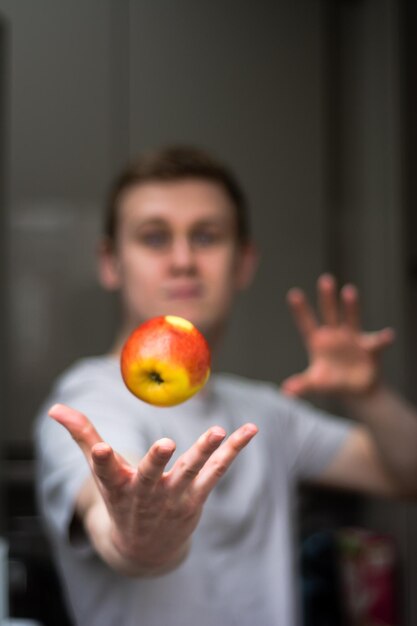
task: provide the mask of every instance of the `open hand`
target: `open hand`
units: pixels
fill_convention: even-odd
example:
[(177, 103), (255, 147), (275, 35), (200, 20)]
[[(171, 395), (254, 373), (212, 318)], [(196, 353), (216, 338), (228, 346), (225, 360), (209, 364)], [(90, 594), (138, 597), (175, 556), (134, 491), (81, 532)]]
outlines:
[[(128, 563), (133, 564), (132, 570), (144, 571), (150, 574), (156, 573), (181, 561), (188, 546), (189, 539), (199, 520), (204, 503), (211, 491), (239, 453), (258, 431), (254, 424), (245, 424), (227, 438), (223, 428), (216, 426), (210, 428), (185, 452), (178, 458), (170, 470), (166, 472), (166, 466), (175, 451), (175, 442), (167, 438), (156, 441), (141, 460), (136, 468), (114, 451), (100, 436), (88, 418), (79, 412), (64, 405), (54, 405), (48, 414), (68, 430), (85, 455), (101, 497), (99, 507), (102, 517), (103, 501), (110, 521), (108, 539), (121, 557)], [(91, 524), (86, 524), (88, 530), (100, 527), (101, 521), (94, 520)], [(102, 537), (96, 543), (92, 537), (93, 543), (103, 545)], [(95, 503), (91, 507), (94, 518)], [(90, 515), (92, 511), (86, 511), (85, 518)]]
[(304, 372), (287, 378), (282, 384), (282, 390), (289, 395), (301, 395), (312, 392), (323, 393), (353, 394), (358, 395), (369, 393), (378, 383), (380, 376), (380, 357), (384, 348), (394, 341), (394, 331), (389, 328), (370, 333), (361, 331), (358, 293), (354, 285), (345, 285), (341, 291), (339, 300), (335, 282), (332, 276), (325, 274), (318, 279), (318, 306), (323, 322), (319, 322), (305, 295), (301, 290), (294, 288), (288, 294), (288, 302), (299, 331), (304, 341), (309, 357), (309, 365)]

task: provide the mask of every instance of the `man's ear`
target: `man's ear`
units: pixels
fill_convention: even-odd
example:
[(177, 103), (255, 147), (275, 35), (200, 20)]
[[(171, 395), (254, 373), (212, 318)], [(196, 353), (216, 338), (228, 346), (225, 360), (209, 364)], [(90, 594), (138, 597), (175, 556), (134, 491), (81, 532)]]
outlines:
[(238, 253), (236, 280), (236, 286), (239, 291), (245, 291), (250, 285), (255, 275), (259, 262), (259, 253), (257, 248), (253, 242), (250, 242), (242, 245)]
[(108, 239), (104, 239), (99, 243), (97, 252), (98, 260), (98, 271), (100, 284), (107, 290), (112, 291), (116, 291), (120, 285), (120, 281), (119, 262), (114, 247), (114, 243)]

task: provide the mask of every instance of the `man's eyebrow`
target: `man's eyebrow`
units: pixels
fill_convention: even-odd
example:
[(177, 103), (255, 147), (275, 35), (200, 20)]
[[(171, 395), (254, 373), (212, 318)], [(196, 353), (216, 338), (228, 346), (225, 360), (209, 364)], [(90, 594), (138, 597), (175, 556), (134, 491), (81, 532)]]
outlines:
[(226, 216), (217, 216), (215, 217), (203, 218), (195, 222), (194, 226), (196, 227), (203, 226), (222, 226), (227, 225), (231, 222), (230, 221)]
[[(229, 225), (230, 221), (226, 216), (211, 216), (209, 217), (200, 219), (191, 224), (191, 227), (194, 228), (210, 226), (219, 226), (221, 227)], [(150, 226), (159, 226), (170, 227), (170, 222), (164, 218), (160, 217), (151, 217), (147, 218), (139, 219), (135, 222), (134, 227), (139, 228)]]
[(158, 218), (154, 217), (156, 218), (149, 218), (139, 219), (135, 222), (134, 227), (139, 228), (150, 225), (151, 226), (167, 226), (169, 225), (167, 221), (162, 218)]

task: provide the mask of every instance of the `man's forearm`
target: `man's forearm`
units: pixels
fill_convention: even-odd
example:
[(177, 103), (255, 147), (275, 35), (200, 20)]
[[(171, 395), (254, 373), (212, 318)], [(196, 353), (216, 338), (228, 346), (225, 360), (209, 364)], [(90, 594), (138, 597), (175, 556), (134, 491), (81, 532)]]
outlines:
[(417, 495), (417, 411), (411, 404), (387, 387), (380, 385), (371, 392), (354, 398), (349, 398), (346, 402), (348, 408), (352, 415), (367, 425), (376, 443), (383, 462), (387, 469), (395, 479), (401, 482), (405, 490)]

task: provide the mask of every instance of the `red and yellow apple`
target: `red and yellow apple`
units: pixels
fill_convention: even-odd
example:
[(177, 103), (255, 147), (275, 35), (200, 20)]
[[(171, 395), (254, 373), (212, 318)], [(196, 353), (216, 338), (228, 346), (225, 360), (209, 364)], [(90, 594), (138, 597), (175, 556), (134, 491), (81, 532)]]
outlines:
[(126, 386), (135, 396), (148, 403), (158, 406), (172, 406), (183, 402), (191, 397), (204, 386), (210, 376), (210, 349), (206, 340), (199, 330), (186, 319), (176, 316), (167, 315), (153, 318), (142, 324), (133, 331), (124, 344), (121, 355), (121, 373)]

